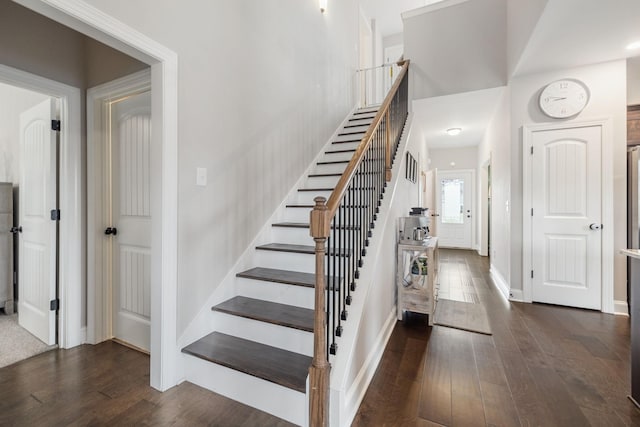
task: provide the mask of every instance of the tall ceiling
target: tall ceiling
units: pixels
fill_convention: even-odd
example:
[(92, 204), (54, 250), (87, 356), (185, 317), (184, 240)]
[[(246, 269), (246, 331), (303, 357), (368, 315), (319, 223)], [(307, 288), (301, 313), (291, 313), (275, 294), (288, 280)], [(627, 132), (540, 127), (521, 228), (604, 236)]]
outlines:
[[(469, 135), (481, 135), (481, 121), (490, 119), (486, 113), (487, 108), (465, 108), (479, 103), (498, 99), (491, 88), (503, 86), (513, 77), (552, 70), (562, 69), (637, 56), (640, 52), (626, 50), (624, 46), (633, 41), (640, 40), (640, 0), (443, 0), (439, 2), (415, 0), (363, 0), (363, 11), (376, 20), (379, 29), (386, 35), (404, 31), (405, 56), (411, 60), (416, 123), (431, 123), (420, 128), (431, 146), (453, 143), (444, 133), (450, 122), (471, 123)], [(461, 145), (474, 145), (469, 138), (459, 138)]]

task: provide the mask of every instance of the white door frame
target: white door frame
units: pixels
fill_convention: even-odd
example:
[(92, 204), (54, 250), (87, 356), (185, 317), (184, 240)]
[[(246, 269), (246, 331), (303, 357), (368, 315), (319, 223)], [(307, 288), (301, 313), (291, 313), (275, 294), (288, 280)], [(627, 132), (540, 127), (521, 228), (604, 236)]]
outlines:
[[(161, 148), (152, 153), (152, 163), (161, 167), (152, 169), (152, 178), (161, 183), (157, 191), (151, 195), (152, 210), (155, 215), (152, 223), (151, 300), (151, 340), (150, 383), (153, 388), (163, 391), (175, 385), (181, 376), (177, 364), (180, 352), (177, 343), (177, 263), (178, 177), (177, 159), (178, 155), (178, 74), (178, 59), (176, 53), (102, 11), (82, 1), (76, 0), (12, 0), (62, 24), (150, 65), (152, 80), (152, 145)], [(82, 181), (78, 181), (75, 196), (80, 199)]]
[(601, 159), (602, 175), (602, 261), (602, 278), (601, 311), (607, 313), (614, 313), (614, 243), (613, 198), (614, 188), (612, 147), (613, 141), (611, 118), (603, 118), (577, 122), (548, 123), (523, 126), (523, 143), (522, 147), (523, 163), (523, 236), (523, 268), (522, 272), (523, 294), (523, 302), (532, 303), (532, 281), (530, 274), (532, 267), (532, 222), (530, 213), (533, 208), (531, 198), (532, 192), (531, 187), (533, 183), (531, 176), (532, 169), (530, 152), (532, 145), (533, 133), (540, 131), (569, 129), (583, 127), (600, 126), (602, 130)]
[(112, 338), (112, 311), (111, 284), (105, 280), (106, 269), (103, 263), (108, 243), (104, 238), (105, 210), (104, 187), (107, 179), (105, 167), (105, 148), (108, 141), (106, 130), (108, 125), (108, 103), (112, 100), (144, 91), (151, 90), (151, 73), (149, 69), (91, 88), (87, 92), (87, 169), (94, 172), (87, 175), (87, 342), (94, 344)]
[(60, 303), (58, 322), (58, 345), (62, 348), (70, 348), (81, 344), (84, 339), (81, 326), (82, 282), (84, 263), (82, 247), (82, 226), (83, 226), (81, 189), (82, 185), (81, 142), (81, 90), (77, 88), (0, 64), (0, 81), (4, 83), (41, 93), (59, 99), (61, 130), (60, 134), (59, 185), (60, 197), (58, 203), (61, 213), (59, 224), (59, 280), (60, 286), (58, 292)]

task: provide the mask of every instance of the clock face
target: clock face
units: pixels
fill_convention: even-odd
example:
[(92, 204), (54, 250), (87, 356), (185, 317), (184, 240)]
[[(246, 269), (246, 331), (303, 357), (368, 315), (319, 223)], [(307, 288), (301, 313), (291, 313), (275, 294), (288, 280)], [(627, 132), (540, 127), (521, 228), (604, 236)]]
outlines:
[(550, 117), (555, 118), (566, 118), (574, 116), (578, 114), (584, 109), (588, 102), (589, 98), (589, 92), (585, 84), (579, 81), (566, 79), (553, 82), (546, 86), (540, 94), (539, 103), (541, 110)]

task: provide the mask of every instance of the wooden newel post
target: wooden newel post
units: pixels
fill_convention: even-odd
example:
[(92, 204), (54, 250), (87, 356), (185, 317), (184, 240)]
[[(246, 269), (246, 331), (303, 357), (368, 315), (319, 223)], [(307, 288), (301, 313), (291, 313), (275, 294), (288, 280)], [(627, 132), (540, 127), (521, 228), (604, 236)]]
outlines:
[(314, 209), (310, 212), (310, 233), (315, 242), (315, 307), (314, 330), (314, 352), (312, 364), (309, 370), (309, 412), (309, 422), (311, 427), (323, 427), (328, 426), (329, 418), (329, 382), (330, 366), (327, 356), (327, 350), (326, 333), (327, 323), (325, 307), (325, 275), (324, 266), (326, 250), (325, 245), (330, 232), (330, 219), (325, 197), (316, 197)]
[(391, 154), (392, 150), (391, 131), (390, 113), (388, 108), (385, 115), (386, 146), (385, 155), (385, 179), (387, 182), (391, 181), (392, 175), (392, 158)]

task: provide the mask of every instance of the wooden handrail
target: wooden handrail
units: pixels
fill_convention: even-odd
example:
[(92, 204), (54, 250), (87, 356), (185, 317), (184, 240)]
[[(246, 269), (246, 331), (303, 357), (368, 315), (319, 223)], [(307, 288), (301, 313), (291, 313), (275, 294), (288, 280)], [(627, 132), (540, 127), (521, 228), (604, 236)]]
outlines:
[[(391, 168), (407, 113), (407, 85), (409, 60), (397, 62), (402, 68), (397, 78), (379, 109), (328, 200), (323, 197), (316, 197), (314, 207), (310, 214), (310, 233), (315, 243), (315, 292), (314, 345), (313, 359), (309, 371), (309, 422), (311, 427), (326, 427), (329, 422), (329, 375), (331, 368), (328, 357), (329, 353), (336, 354), (337, 348), (335, 337), (342, 334), (341, 321), (347, 319), (346, 306), (351, 304), (351, 291), (355, 291), (355, 281), (359, 276), (359, 269), (362, 265), (371, 234), (386, 184), (391, 178)], [(330, 334), (333, 342), (328, 347)]]
[[(381, 105), (375, 117), (361, 141), (349, 163), (329, 198), (326, 204), (328, 208), (328, 222), (332, 219), (336, 212), (347, 188), (349, 183), (353, 177), (359, 164), (360, 164), (371, 142), (373, 136), (383, 119), (405, 75), (408, 71), (410, 62), (408, 59), (397, 63), (402, 66), (400, 72), (384, 101)], [(329, 226), (327, 225), (325, 237), (328, 237)]]

